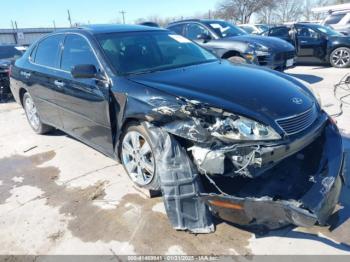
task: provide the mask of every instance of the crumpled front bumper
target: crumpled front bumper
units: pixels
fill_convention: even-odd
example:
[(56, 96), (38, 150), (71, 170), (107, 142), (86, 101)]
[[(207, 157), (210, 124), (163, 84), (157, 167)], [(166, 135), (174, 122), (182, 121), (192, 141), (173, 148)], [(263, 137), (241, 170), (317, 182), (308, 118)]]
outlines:
[(275, 229), (288, 224), (293, 224), (299, 226), (309, 227), (316, 224), (325, 225), (327, 220), (334, 210), (339, 198), (343, 182), (344, 162), (344, 156), (341, 136), (335, 125), (329, 121), (324, 130), (324, 134), (325, 138), (321, 160), (319, 164), (319, 173), (314, 175), (315, 179), (313, 186), (299, 199), (291, 200), (275, 200), (269, 196), (256, 198), (252, 197), (238, 197), (227, 195), (202, 194), (200, 197), (209, 207), (212, 213), (227, 221), (237, 224), (244, 225), (262, 225), (270, 229)]

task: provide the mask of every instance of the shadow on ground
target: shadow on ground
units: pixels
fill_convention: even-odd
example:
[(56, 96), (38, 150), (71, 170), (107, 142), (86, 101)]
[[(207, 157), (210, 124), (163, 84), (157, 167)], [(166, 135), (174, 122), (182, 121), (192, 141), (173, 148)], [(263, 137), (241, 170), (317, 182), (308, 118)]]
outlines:
[(322, 78), (314, 75), (304, 74), (295, 74), (289, 73), (289, 75), (304, 81), (309, 83), (310, 84), (314, 84), (322, 81), (324, 79)]

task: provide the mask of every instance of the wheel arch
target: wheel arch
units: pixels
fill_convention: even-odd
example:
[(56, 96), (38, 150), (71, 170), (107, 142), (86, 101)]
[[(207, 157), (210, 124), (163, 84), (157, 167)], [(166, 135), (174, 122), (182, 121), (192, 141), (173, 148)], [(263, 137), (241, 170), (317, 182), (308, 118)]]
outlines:
[(235, 50), (230, 50), (226, 52), (222, 55), (223, 60), (224, 59), (227, 59), (234, 56), (238, 56), (243, 57), (241, 53), (239, 51)]
[(25, 88), (22, 87), (20, 88), (18, 94), (19, 92), (19, 100), (22, 107), (23, 107), (23, 100), (24, 94), (28, 92)]

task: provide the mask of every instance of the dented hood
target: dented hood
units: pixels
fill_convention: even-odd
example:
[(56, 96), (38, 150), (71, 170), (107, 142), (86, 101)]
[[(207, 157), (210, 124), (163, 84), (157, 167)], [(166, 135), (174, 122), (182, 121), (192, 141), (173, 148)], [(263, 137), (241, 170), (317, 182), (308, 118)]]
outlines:
[(283, 74), (263, 69), (253, 66), (243, 66), (233, 65), (225, 61), (191, 66), (179, 69), (175, 69), (139, 75), (130, 76), (129, 80), (154, 88), (175, 96), (181, 96), (186, 98), (200, 101), (216, 107), (221, 108), (234, 113), (262, 119), (277, 119), (301, 113), (309, 109), (315, 101), (313, 95), (304, 87), (298, 82), (290, 77)]

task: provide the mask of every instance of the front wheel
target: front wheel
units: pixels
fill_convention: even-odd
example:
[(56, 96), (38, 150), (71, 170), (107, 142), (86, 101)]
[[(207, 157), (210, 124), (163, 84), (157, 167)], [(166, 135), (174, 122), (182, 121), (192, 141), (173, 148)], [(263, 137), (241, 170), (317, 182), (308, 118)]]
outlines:
[(29, 93), (25, 93), (23, 97), (23, 104), (27, 119), (32, 129), (38, 134), (44, 134), (50, 132), (53, 128), (41, 122), (37, 109), (33, 100)]
[(345, 68), (350, 67), (350, 49), (345, 47), (341, 47), (336, 49), (331, 53), (330, 58), (330, 63), (333, 67), (340, 68)]
[(154, 155), (154, 146), (145, 127), (141, 125), (136, 124), (128, 126), (123, 135), (121, 140), (120, 151), (120, 155), (122, 163), (127, 173), (133, 182), (139, 187), (147, 189), (156, 191), (160, 190), (160, 184), (158, 176), (156, 170), (156, 163)]

